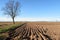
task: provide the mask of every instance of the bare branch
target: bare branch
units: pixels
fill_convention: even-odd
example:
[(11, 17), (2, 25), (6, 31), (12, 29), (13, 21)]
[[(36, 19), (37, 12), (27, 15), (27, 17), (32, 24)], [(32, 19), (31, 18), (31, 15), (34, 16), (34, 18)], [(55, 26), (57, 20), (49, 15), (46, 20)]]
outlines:
[(4, 8), (4, 14), (10, 15), (12, 18), (14, 22), (14, 18), (18, 15), (19, 7), (19, 2), (17, 1), (16, 3), (14, 0), (10, 0), (7, 4), (6, 2), (6, 6)]

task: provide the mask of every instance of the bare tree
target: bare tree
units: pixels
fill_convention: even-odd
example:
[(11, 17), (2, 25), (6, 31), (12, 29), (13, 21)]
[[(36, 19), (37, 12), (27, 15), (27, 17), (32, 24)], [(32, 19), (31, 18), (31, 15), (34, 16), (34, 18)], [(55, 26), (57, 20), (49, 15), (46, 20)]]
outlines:
[(20, 6), (20, 3), (18, 1), (10, 0), (9, 1), (9, 3), (8, 1), (3, 9), (4, 9), (4, 14), (5, 14), (9, 15), (12, 19), (13, 20), (13, 24), (15, 24), (15, 19), (14, 21), (15, 18), (18, 14)]

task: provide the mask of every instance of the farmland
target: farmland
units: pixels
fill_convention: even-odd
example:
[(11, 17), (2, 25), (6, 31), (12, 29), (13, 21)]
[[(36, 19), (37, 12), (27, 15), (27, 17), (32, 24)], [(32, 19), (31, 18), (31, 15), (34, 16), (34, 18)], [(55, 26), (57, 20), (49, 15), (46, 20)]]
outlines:
[(25, 22), (21, 23), (23, 22), (17, 22), (14, 24), (11, 22), (0, 22), (0, 40), (2, 40), (3, 38), (3, 40), (7, 37), (9, 36), (8, 33), (11, 29), (12, 31), (17, 28), (22, 24)]
[[(6, 39), (7, 40), (7, 39), (10, 39), (10, 40), (60, 40), (60, 31), (59, 30), (60, 30), (60, 22), (27, 22), (25, 24), (13, 30), (10, 30), (9, 32), (2, 33), (1, 35), (7, 34), (5, 36), (8, 34), (7, 39)], [(12, 25), (12, 23), (8, 23), (6, 22), (6, 24), (5, 23), (0, 23), (1, 25), (0, 25), (0, 28), (5, 28), (5, 26), (8, 26), (9, 27), (8, 25)], [(1, 26), (2, 24), (5, 24), (5, 26)], [(18, 22), (17, 24), (19, 24)], [(8, 25), (6, 25), (7, 23)]]

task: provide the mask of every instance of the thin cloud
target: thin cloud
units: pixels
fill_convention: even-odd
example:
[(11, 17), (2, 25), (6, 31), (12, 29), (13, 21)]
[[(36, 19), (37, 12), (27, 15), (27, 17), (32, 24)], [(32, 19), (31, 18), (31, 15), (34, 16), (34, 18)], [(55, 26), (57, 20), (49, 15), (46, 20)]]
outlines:
[[(58, 18), (15, 18), (15, 21), (60, 21), (60, 19)], [(0, 17), (0, 21), (12, 21), (12, 19), (8, 17)]]

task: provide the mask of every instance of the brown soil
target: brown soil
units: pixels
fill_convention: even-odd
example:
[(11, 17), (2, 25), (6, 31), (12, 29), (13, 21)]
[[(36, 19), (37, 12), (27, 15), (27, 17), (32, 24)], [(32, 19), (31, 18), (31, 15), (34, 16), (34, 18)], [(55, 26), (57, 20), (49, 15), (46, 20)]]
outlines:
[(10, 38), (10, 40), (60, 40), (60, 30), (59, 32), (60, 28), (60, 22), (27, 22), (27, 23), (20, 27), (15, 30), (10, 31), (9, 33), (9, 37), (6, 39)]

